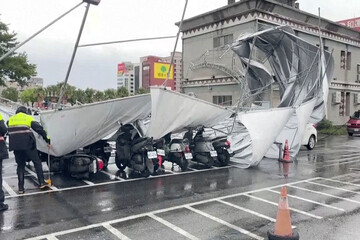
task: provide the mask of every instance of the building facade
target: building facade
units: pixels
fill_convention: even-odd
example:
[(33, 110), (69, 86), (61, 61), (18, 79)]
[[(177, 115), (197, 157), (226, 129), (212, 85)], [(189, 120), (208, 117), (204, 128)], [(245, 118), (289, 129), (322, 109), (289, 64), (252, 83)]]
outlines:
[[(228, 1), (228, 5), (210, 12), (184, 20), (181, 30), (183, 34), (183, 85), (183, 92), (192, 94), (207, 101), (224, 105), (233, 105), (240, 97), (239, 85), (236, 80), (238, 71), (239, 61), (230, 49), (231, 43), (242, 34), (255, 32), (272, 26), (287, 25), (291, 26), (299, 37), (314, 44), (319, 44), (318, 17), (300, 10), (296, 1), (292, 0), (243, 0), (239, 1)], [(360, 108), (360, 50), (360, 33), (355, 30), (326, 19), (321, 19), (320, 25), (323, 44), (332, 54), (334, 58), (334, 73), (330, 88), (327, 112), (327, 118), (337, 125), (344, 124), (352, 113)], [(273, 99), (277, 89), (271, 89), (264, 93), (263, 99), (267, 99), (271, 106), (275, 108), (277, 101)]]
[[(182, 90), (182, 84), (181, 86), (182, 80), (182, 53), (180, 52), (175, 52), (173, 62), (173, 71), (174, 87), (174, 91), (181, 92)], [(169, 57), (165, 57), (164, 59), (169, 63), (171, 62), (171, 58), (173, 53), (171, 52)]]
[(128, 91), (130, 96), (133, 96), (139, 88), (141, 80), (139, 79), (141, 78), (140, 71), (140, 65), (138, 64), (134, 64), (130, 62), (124, 62), (117, 65), (117, 88), (125, 87)]
[[(167, 78), (167, 74), (169, 70), (170, 64), (168, 58), (163, 58), (155, 56), (145, 56), (140, 59), (142, 68), (142, 88), (148, 91), (151, 86), (162, 86), (165, 82)], [(172, 89), (170, 90), (175, 90), (175, 85), (173, 77), (174, 75), (174, 69), (172, 68), (169, 75), (168, 82), (167, 80), (166, 87), (168, 87)]]

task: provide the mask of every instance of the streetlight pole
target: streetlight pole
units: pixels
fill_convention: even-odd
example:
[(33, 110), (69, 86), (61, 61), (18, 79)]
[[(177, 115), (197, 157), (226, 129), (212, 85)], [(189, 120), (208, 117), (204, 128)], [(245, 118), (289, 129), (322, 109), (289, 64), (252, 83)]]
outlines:
[(81, 24), (77, 39), (74, 47), (73, 52), (69, 65), (66, 76), (64, 82), (65, 83), (61, 86), (60, 93), (57, 105), (57, 109), (61, 109), (61, 101), (66, 89), (66, 85), (71, 71), (74, 60), (79, 44), (83, 29), (85, 24), (89, 9), (90, 5), (90, 4), (97, 5), (99, 4), (101, 0), (84, 0), (82, 1), (87, 3), (87, 4), (83, 19)]

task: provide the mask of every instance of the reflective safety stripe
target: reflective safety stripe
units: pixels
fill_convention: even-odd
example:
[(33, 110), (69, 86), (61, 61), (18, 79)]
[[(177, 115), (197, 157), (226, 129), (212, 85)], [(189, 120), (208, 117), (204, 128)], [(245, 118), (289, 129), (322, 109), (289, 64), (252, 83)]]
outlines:
[(16, 131), (17, 130), (9, 132), (8, 131), (8, 135), (10, 135), (22, 133), (32, 133), (32, 131), (30, 130), (18, 130)]
[(34, 121), (33, 117), (30, 116), (21, 112), (15, 115), (10, 117), (9, 120), (9, 127), (25, 126), (29, 128), (31, 127), (31, 122)]
[(1, 114), (0, 115), (0, 121), (4, 119), (3, 118)]

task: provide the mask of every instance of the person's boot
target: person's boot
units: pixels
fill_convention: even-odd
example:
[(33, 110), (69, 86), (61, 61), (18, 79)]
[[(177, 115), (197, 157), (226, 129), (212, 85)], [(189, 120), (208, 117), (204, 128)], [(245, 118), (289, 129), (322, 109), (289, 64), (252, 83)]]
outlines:
[(48, 183), (46, 182), (42, 182), (44, 183), (41, 183), (39, 187), (41, 188), (39, 189), (44, 189), (44, 188), (52, 186)]
[(0, 204), (0, 212), (4, 211), (8, 209), (8, 205), (3, 203), (4, 204)]

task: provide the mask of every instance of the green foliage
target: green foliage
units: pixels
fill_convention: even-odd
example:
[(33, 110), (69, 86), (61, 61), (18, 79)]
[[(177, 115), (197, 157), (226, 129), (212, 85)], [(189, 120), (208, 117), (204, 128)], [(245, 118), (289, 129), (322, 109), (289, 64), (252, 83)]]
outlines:
[(2, 97), (6, 98), (12, 101), (17, 102), (18, 100), (18, 96), (19, 94), (16, 88), (15, 88), (9, 87), (11, 88), (7, 88), (3, 90), (1, 96), (2, 94)]
[(319, 133), (330, 135), (347, 135), (346, 125), (345, 127), (344, 125), (338, 126), (334, 126), (331, 121), (325, 119), (323, 120), (317, 124), (317, 127), (316, 127)]
[(104, 100), (106, 100), (115, 99), (117, 94), (116, 90), (114, 89), (106, 89), (104, 92)]
[[(0, 85), (5, 85), (5, 80), (8, 79), (14, 80), (19, 83), (22, 88), (26, 85), (28, 79), (31, 77), (36, 75), (36, 65), (28, 63), (28, 61), (26, 53), (17, 53), (15, 52), (0, 62)], [(16, 38), (16, 33), (10, 33), (7, 25), (0, 21), (0, 57), (11, 50), (10, 49), (17, 45)]]
[(143, 88), (139, 88), (136, 92), (135, 95), (136, 93), (136, 95), (149, 93), (149, 90), (147, 90)]
[(116, 94), (117, 97), (120, 98), (126, 97), (129, 96), (129, 92), (128, 92), (127, 88), (123, 87), (119, 88), (118, 87)]
[(29, 101), (32, 105), (33, 107), (34, 101), (35, 103), (37, 101), (37, 97), (35, 93), (35, 89), (28, 89), (23, 91), (22, 91), (20, 95), (20, 98), (23, 103), (27, 105), (28, 105)]

